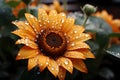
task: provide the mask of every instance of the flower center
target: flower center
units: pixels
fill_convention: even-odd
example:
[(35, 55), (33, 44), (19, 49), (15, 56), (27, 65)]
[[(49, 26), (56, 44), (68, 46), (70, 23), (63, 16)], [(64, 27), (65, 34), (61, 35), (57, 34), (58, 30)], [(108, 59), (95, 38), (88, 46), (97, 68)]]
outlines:
[(59, 57), (63, 55), (66, 49), (67, 43), (66, 39), (64, 35), (61, 31), (54, 29), (44, 29), (46, 30), (42, 30), (42, 32), (38, 35), (37, 39), (37, 43), (41, 52), (45, 55), (55, 59), (55, 58)]

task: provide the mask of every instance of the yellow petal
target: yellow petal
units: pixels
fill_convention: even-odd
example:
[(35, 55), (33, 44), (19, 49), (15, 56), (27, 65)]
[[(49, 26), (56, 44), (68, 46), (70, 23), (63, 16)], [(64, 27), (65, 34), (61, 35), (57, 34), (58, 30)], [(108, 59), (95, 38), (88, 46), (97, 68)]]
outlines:
[(31, 58), (34, 57), (39, 53), (38, 50), (30, 48), (31, 47), (25, 46), (21, 48), (16, 58), (16, 60), (23, 59)]
[(69, 35), (69, 39), (70, 43), (72, 40), (73, 42), (78, 40), (82, 42), (87, 40), (91, 39), (91, 36), (89, 34), (81, 33), (77, 33), (73, 35), (71, 33), (72, 36)]
[(59, 80), (64, 80), (66, 75), (66, 70), (62, 67), (60, 65), (59, 70), (58, 76)]
[(82, 53), (83, 53), (86, 58), (95, 58), (94, 54), (88, 49), (78, 49), (80, 50), (76, 50), (78, 51)]
[(40, 26), (45, 27), (43, 28), (49, 27), (49, 21), (48, 16), (45, 10), (43, 9), (38, 9), (38, 18), (40, 25)]
[(48, 57), (43, 55), (39, 55), (38, 58), (38, 65), (40, 69), (40, 71), (42, 71), (46, 68), (49, 63), (49, 58)]
[(51, 58), (47, 67), (52, 74), (56, 77), (58, 76), (59, 68), (58, 64), (56, 63), (57, 62), (52, 59)]
[(74, 25), (74, 20), (75, 22), (74, 18), (67, 18), (63, 24), (62, 29), (62, 31), (66, 33), (71, 30)]
[(57, 10), (52, 10), (51, 12), (50, 10), (49, 16), (50, 26), (48, 27), (53, 28), (57, 28), (58, 26), (57, 27), (58, 21), (57, 23), (58, 15), (56, 11)]
[(32, 15), (28, 13), (25, 13), (25, 16), (27, 20), (36, 33), (39, 33), (41, 29), (40, 28), (39, 22), (38, 22), (37, 18)]
[(64, 56), (70, 58), (74, 58), (85, 59), (84, 53), (83, 55), (81, 52), (75, 51), (69, 51), (65, 53)]
[(58, 59), (57, 62), (58, 64), (67, 70), (71, 73), (73, 72), (73, 65), (70, 59), (62, 57)]
[(30, 58), (28, 60), (28, 70), (30, 70), (36, 66), (37, 66), (37, 58), (38, 60), (37, 55), (36, 57)]
[(62, 28), (64, 21), (65, 23), (66, 17), (65, 13), (60, 13), (59, 15), (58, 13), (57, 24), (56, 25), (58, 29), (61, 29), (61, 26)]
[(32, 41), (27, 38), (23, 39), (20, 39), (16, 41), (16, 44), (25, 44), (25, 45), (30, 47), (34, 49), (37, 49), (38, 47), (36, 43)]
[(36, 35), (33, 29), (29, 24), (29, 23), (22, 21), (16, 21), (12, 22), (14, 24), (20, 29), (28, 31), (31, 35), (35, 36)]
[(23, 29), (18, 29), (20, 30), (16, 30), (12, 32), (12, 33), (17, 35), (21, 37), (22, 38), (29, 38), (29, 39), (34, 41), (35, 40), (35, 36), (33, 36), (30, 32)]
[(74, 50), (78, 49), (87, 48), (89, 49), (90, 48), (89, 45), (86, 44), (86, 43), (79, 41), (75, 41), (70, 43), (69, 42), (67, 49), (70, 50)]
[(72, 62), (74, 67), (78, 70), (82, 72), (87, 73), (88, 72), (85, 64), (81, 59), (71, 59)]

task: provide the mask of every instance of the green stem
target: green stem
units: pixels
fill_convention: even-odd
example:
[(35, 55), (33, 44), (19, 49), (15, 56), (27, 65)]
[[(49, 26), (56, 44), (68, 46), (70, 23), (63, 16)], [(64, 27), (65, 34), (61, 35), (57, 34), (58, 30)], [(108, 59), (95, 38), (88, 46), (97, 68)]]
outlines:
[(67, 0), (63, 0), (63, 3), (65, 12), (67, 12)]
[(85, 15), (85, 18), (82, 25), (85, 27), (85, 25), (87, 21), (89, 16)]

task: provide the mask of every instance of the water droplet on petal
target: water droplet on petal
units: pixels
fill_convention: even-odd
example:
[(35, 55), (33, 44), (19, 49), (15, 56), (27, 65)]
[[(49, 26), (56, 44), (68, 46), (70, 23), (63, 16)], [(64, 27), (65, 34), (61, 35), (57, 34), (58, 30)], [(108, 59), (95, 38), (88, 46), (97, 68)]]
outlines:
[(75, 46), (74, 42), (73, 44), (72, 42), (71, 46)]
[(52, 67), (51, 70), (54, 70), (54, 67)]
[(75, 39), (78, 39), (80, 37), (76, 36)]
[(69, 63), (69, 61), (67, 59), (64, 63), (66, 64), (64, 65), (68, 65)]
[(75, 30), (72, 32), (76, 34), (78, 32)]

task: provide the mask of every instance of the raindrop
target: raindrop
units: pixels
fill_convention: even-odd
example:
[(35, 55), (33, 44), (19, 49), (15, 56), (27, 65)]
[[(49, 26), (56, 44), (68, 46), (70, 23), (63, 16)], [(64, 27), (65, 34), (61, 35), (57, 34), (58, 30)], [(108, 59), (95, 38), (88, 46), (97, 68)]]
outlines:
[(31, 14), (30, 18), (34, 18)]
[(54, 67), (50, 68), (53, 70), (54, 70)]
[(71, 46), (75, 46), (74, 42), (73, 44), (72, 42)]
[(77, 33), (76, 29), (75, 31), (74, 29), (73, 33)]
[(67, 60), (64, 62), (66, 66), (67, 64), (68, 66), (69, 61)]
[(46, 62), (47, 65), (50, 63)]
[(76, 36), (75, 39), (78, 39), (80, 37)]
[(64, 23), (64, 19), (62, 19), (61, 22)]
[(26, 25), (29, 25), (29, 23), (25, 22)]

